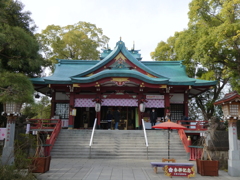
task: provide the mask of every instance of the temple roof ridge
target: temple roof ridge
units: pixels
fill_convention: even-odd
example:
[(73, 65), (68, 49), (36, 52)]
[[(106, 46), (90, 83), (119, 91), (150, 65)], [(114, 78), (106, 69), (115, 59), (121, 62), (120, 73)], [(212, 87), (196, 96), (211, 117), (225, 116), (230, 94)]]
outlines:
[(113, 59), (120, 53), (121, 53), (130, 61), (138, 67), (142, 69), (150, 74), (151, 74), (158, 77), (165, 78), (169, 78), (153, 71), (149, 68), (137, 60), (127, 49), (124, 42), (120, 40), (120, 41), (117, 42), (115, 47), (106, 57), (90, 68), (83, 72), (79, 74), (72, 76), (75, 77), (82, 77), (87, 75), (90, 74), (95, 71), (101, 67), (105, 66), (108, 63)]

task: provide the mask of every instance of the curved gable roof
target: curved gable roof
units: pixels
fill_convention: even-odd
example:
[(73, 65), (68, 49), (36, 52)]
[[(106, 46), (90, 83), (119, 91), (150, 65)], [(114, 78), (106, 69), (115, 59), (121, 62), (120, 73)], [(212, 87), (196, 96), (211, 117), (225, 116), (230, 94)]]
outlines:
[(157, 73), (143, 64), (139, 61), (129, 52), (125, 46), (125, 43), (122, 41), (120, 41), (116, 43), (116, 45), (115, 49), (102, 60), (98, 63), (92, 67), (83, 72), (76, 75), (73, 77), (82, 77), (92, 73), (93, 72), (104, 66), (112, 60), (120, 53), (121, 53), (130, 61), (136, 66), (152, 75), (163, 78), (168, 78)]
[[(116, 45), (115, 49), (110, 52), (103, 60), (62, 60), (58, 59), (59, 63), (55, 65), (55, 69), (54, 73), (50, 76), (41, 78), (32, 78), (31, 81), (35, 84), (61, 84), (84, 83), (88, 83), (93, 82), (102, 78), (113, 77), (129, 77), (136, 78), (149, 83), (156, 84), (179, 85), (204, 86), (208, 86), (215, 85), (217, 81), (209, 81), (190, 78), (187, 76), (185, 67), (182, 63), (182, 61), (140, 61), (134, 57), (132, 53), (128, 51), (123, 41), (118, 41)], [(133, 68), (118, 68), (104, 69), (103, 67), (113, 61), (119, 55), (123, 56), (135, 66), (142, 70), (141, 72)]]

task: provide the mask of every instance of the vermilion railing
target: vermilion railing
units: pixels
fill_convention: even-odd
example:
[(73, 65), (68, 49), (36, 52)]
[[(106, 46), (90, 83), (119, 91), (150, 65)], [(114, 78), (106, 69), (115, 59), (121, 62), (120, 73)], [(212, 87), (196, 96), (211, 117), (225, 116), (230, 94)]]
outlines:
[(189, 153), (190, 152), (190, 148), (189, 147), (191, 144), (191, 140), (188, 140), (187, 136), (186, 135), (184, 130), (183, 129), (179, 129), (178, 132), (180, 139), (181, 139), (184, 146), (186, 152)]
[(49, 136), (48, 136), (46, 140), (46, 144), (43, 144), (45, 156), (51, 155), (50, 154), (50, 153), (56, 140), (61, 129), (61, 120), (59, 119), (29, 119), (30, 125), (31, 123), (30, 130), (33, 131), (38, 131), (42, 132), (47, 131)]
[(191, 140), (188, 140), (188, 139), (185, 132), (186, 130), (193, 131), (206, 131), (208, 127), (209, 126), (208, 121), (200, 121), (184, 120), (180, 120), (176, 122), (181, 125), (184, 126), (188, 129), (182, 129), (178, 130), (178, 132), (180, 139), (181, 139), (184, 146), (186, 152), (191, 154), (189, 160), (195, 160), (199, 158), (201, 158), (202, 152), (202, 147), (200, 146), (191, 146)]
[(178, 120), (177, 123), (182, 125), (183, 126), (187, 128), (187, 129), (184, 130), (199, 131), (203, 131), (207, 130), (207, 129), (209, 126), (209, 122), (207, 121), (203, 121), (187, 120)]

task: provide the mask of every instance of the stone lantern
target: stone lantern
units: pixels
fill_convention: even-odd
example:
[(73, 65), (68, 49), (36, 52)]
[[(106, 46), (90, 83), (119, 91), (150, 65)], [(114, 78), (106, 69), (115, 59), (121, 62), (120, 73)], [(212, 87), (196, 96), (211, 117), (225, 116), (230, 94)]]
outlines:
[(216, 102), (215, 101), (215, 105), (221, 105), (225, 120), (228, 120), (229, 143), (229, 152), (228, 167), (228, 171), (229, 175), (236, 177), (240, 177), (240, 151), (238, 146), (237, 129), (237, 121), (240, 120), (240, 95), (235, 91), (225, 95), (224, 98)]
[(12, 165), (14, 161), (14, 145), (15, 127), (15, 123), (17, 116), (20, 116), (20, 112), (22, 105), (22, 104), (11, 102), (4, 104), (4, 110), (2, 113), (2, 115), (6, 115), (7, 117), (6, 133), (6, 137), (2, 155), (2, 164), (5, 165)]

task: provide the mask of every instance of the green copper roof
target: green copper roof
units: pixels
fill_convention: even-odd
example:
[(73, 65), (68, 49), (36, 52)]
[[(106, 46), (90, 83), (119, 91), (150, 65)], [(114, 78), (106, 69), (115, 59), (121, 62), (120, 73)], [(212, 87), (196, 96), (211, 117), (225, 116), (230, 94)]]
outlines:
[[(59, 63), (55, 65), (55, 69), (54, 73), (50, 76), (41, 78), (31, 78), (33, 84), (61, 84), (84, 83), (88, 83), (93, 82), (99, 80), (103, 78), (112, 77), (129, 77), (136, 78), (148, 83), (156, 84), (179, 85), (204, 86), (216, 85), (216, 81), (212, 81), (200, 80), (188, 77), (186, 73), (185, 67), (182, 63), (182, 61), (139, 61), (140, 55), (137, 50), (127, 50), (123, 41), (118, 41), (114, 50), (104, 50), (101, 61), (97, 60), (59, 60), (58, 59)], [(121, 68), (117, 66), (113, 63), (111, 69), (105, 69), (100, 72), (94, 74), (90, 76), (85, 76), (94, 72), (103, 67), (113, 60), (120, 52), (135, 66), (152, 75), (156, 77), (151, 77), (143, 74), (133, 68), (127, 67), (127, 64), (123, 64)]]
[[(133, 45), (133, 48), (130, 50), (127, 51), (136, 59), (140, 61), (142, 58), (140, 53), (138, 52), (141, 50), (135, 50)], [(102, 52), (100, 58), (101, 60), (108, 56), (113, 50), (111, 50), (108, 46), (106, 49), (102, 49)], [(118, 46), (118, 43), (115, 45)], [(115, 48), (116, 50), (116, 47)]]

